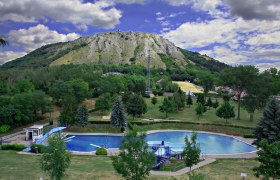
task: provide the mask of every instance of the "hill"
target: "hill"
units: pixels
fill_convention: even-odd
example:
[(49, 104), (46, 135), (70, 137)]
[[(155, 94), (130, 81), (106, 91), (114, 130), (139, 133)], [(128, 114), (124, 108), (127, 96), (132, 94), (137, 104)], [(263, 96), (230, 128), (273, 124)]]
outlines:
[(116, 32), (97, 34), (85, 37), (69, 42), (50, 44), (37, 49), (22, 57), (6, 63), (1, 67), (5, 69), (14, 68), (31, 68), (51, 66), (55, 66), (65, 64), (126, 64), (130, 65), (133, 64), (147, 66), (148, 51), (150, 51), (151, 61), (151, 67), (166, 69), (172, 65), (183, 67), (190, 65), (196, 65), (211, 71), (219, 71), (227, 66), (227, 65), (209, 57), (203, 56), (198, 53), (185, 50), (177, 47), (171, 42), (156, 34), (125, 32)]

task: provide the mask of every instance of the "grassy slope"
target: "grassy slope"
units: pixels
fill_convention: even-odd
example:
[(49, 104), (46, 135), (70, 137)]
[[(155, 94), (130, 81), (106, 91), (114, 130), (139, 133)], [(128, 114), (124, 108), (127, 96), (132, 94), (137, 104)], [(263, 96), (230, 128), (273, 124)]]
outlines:
[[(48, 176), (40, 170), (40, 166), (38, 160), (40, 156), (24, 155), (20, 155), (15, 152), (11, 151), (1, 151), (0, 154), (0, 179), (6, 180), (19, 179), (39, 179), (40, 176), (44, 178), (44, 179), (48, 179)], [(66, 179), (72, 180), (77, 179), (120, 179), (120, 176), (116, 174), (112, 166), (110, 158), (101, 157), (81, 156), (73, 156), (72, 162), (68, 171), (67, 170), (68, 175)], [(240, 179), (240, 173), (245, 172), (249, 173), (247, 179), (257, 179), (252, 176), (252, 168), (257, 164), (256, 160), (250, 159), (221, 159), (214, 163), (203, 167), (197, 170), (195, 170), (206, 175), (207, 175), (207, 179)], [(154, 176), (150, 176), (149, 179), (168, 179), (168, 177)], [(175, 177), (178, 179), (186, 179), (186, 175), (181, 175), (183, 176)]]
[(179, 81), (171, 81), (174, 83), (178, 84), (182, 91), (186, 92), (190, 92), (189, 91), (193, 93), (203, 93), (203, 90), (194, 84), (189, 82)]

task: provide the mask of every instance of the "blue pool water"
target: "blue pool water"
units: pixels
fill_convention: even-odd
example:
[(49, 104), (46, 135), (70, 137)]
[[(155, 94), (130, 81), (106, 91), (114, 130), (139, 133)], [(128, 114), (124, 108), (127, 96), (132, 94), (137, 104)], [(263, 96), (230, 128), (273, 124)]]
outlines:
[[(256, 148), (252, 146), (233, 138), (226, 136), (219, 135), (207, 133), (198, 133), (197, 140), (201, 148), (202, 154), (231, 154), (251, 152), (256, 150)], [(73, 151), (78, 151), (87, 152), (96, 151), (98, 146), (110, 148), (118, 148), (121, 143), (121, 136), (116, 136), (94, 135), (70, 135), (65, 138), (68, 138), (67, 143), (67, 149)], [(146, 139), (149, 145), (156, 144), (160, 144), (163, 140), (166, 145), (171, 147), (171, 150), (179, 152), (183, 150), (184, 144), (184, 140), (185, 136), (191, 136), (192, 132), (185, 132), (174, 131), (170, 132), (160, 132), (149, 134), (147, 135)]]

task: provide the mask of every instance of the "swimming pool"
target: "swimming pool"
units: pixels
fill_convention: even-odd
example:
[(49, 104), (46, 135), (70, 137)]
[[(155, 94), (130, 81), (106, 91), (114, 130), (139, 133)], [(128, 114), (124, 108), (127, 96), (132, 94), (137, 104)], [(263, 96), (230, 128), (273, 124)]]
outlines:
[[(212, 155), (225, 154), (232, 154), (247, 153), (251, 152), (256, 151), (255, 147), (245, 143), (232, 137), (215, 134), (210, 133), (198, 132), (197, 137), (197, 141), (200, 146), (202, 154)], [(116, 148), (120, 147), (122, 136), (104, 135), (68, 135), (66, 138), (67, 149), (72, 151), (89, 152), (96, 151), (99, 147)], [(160, 144), (163, 140), (166, 145), (170, 147), (172, 151), (176, 151), (179, 152), (183, 150), (184, 144), (184, 140), (185, 136), (191, 136), (192, 132), (174, 131), (167, 131), (165, 132), (158, 132), (147, 134), (146, 140), (149, 145)]]

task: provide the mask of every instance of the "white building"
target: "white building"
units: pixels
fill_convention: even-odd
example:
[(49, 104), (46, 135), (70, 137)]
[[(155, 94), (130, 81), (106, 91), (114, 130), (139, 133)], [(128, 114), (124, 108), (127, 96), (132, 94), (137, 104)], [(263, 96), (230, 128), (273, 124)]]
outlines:
[(32, 140), (34, 142), (39, 139), (42, 138), (43, 134), (43, 125), (34, 125), (28, 128), (24, 128), (24, 129), (26, 133), (26, 141)]

